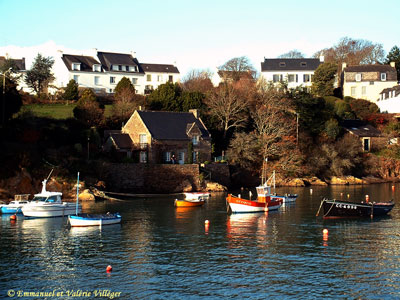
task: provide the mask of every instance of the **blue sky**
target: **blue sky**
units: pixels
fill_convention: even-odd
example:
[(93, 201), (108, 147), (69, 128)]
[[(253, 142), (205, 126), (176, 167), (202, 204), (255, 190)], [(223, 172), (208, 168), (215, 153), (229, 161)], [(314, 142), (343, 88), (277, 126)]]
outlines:
[(78, 51), (95, 48), (99, 50), (127, 53), (135, 51), (139, 61), (150, 63), (176, 63), (183, 76), (191, 68), (208, 68), (212, 70), (231, 58), (239, 56), (247, 56), (258, 70), (264, 57), (274, 57), (293, 49), (297, 49), (309, 56), (319, 50), (336, 44), (340, 38), (346, 36), (358, 39), (366, 39), (376, 43), (381, 43), (387, 52), (395, 45), (400, 46), (400, 20), (398, 13), (400, 6), (400, 0), (373, 1), (343, 0), (328, 1), (302, 0), (271, 1), (267, 0), (228, 1), (208, 0), (197, 1), (165, 0), (120, 1), (86, 0), (53, 1), (41, 0), (0, 0), (0, 53), (7, 46), (30, 47), (52, 41), (57, 45)]

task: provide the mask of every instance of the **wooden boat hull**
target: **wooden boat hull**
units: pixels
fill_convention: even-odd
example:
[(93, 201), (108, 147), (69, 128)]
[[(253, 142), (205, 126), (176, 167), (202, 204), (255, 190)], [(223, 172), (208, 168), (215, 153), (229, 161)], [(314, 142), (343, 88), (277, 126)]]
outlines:
[(177, 207), (193, 207), (202, 206), (205, 202), (205, 200), (192, 200), (194, 201), (186, 200), (180, 200), (176, 199), (174, 204), (176, 208)]
[(383, 203), (361, 203), (344, 201), (330, 200), (326, 199), (322, 200), (323, 218), (332, 218), (355, 217), (373, 217), (382, 216), (387, 214), (391, 211), (394, 206), (394, 201)]
[(122, 218), (120, 214), (116, 213), (117, 214), (86, 214), (70, 215), (68, 218), (69, 224), (70, 222), (71, 227), (79, 227), (96, 226), (100, 226), (116, 224), (120, 223)]
[(262, 202), (245, 199), (233, 196), (230, 193), (226, 199), (228, 204), (230, 208), (233, 213), (244, 213), (265, 212), (274, 210), (278, 210), (282, 206), (283, 200), (279, 198), (272, 199), (266, 202)]

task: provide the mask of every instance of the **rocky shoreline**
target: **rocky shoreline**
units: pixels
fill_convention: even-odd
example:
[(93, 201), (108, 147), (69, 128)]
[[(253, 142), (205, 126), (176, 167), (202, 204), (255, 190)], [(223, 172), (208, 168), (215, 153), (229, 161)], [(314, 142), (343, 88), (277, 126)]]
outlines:
[[(400, 180), (398, 177), (388, 178), (384, 179), (370, 176), (369, 177), (359, 178), (352, 176), (348, 176), (338, 177), (334, 176), (328, 180), (322, 180), (316, 177), (298, 178), (276, 178), (276, 186), (302, 187), (307, 186), (349, 185), (363, 185), (390, 182), (396, 182)], [(15, 194), (35, 194), (41, 191), (42, 183), (42, 179), (34, 179), (26, 169), (21, 169), (16, 175), (10, 178), (0, 180), (0, 200), (9, 200), (13, 199)], [(76, 199), (76, 181), (56, 176), (49, 179), (47, 186), (48, 190), (60, 191), (64, 194), (64, 199)], [(94, 200), (95, 198), (88, 188), (93, 186), (101, 190), (106, 190), (106, 183), (90, 178), (88, 182), (80, 181), (80, 189), (82, 192), (80, 198), (82, 200)], [(218, 192), (223, 192), (229, 189), (225, 186), (216, 182), (205, 182), (202, 186), (201, 191)], [(179, 192), (190, 191), (186, 189)], [(178, 192), (171, 190), (171, 192)]]

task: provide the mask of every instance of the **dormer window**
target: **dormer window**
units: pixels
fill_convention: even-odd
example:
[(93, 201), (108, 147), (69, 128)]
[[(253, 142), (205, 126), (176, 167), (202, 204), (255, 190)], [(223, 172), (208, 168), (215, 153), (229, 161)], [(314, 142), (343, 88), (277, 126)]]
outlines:
[(301, 62), (300, 65), (302, 67), (306, 67), (307, 65), (307, 63), (305, 62)]
[(355, 77), (356, 82), (357, 81), (361, 81), (362, 77), (362, 74), (361, 73), (357, 73)]
[(96, 72), (100, 72), (101, 70), (101, 66), (98, 64), (94, 64), (93, 67), (93, 71)]
[(286, 63), (284, 62), (280, 62), (279, 65), (281, 67), (285, 67), (286, 65)]
[(382, 73), (380, 74), (381, 76), (381, 81), (386, 81), (387, 75), (386, 73)]
[(80, 63), (72, 63), (72, 70), (75, 71), (80, 71), (81, 70), (80, 65)]
[(198, 145), (199, 141), (199, 137), (200, 136), (196, 135), (192, 137), (192, 141), (193, 145)]
[(112, 65), (112, 70), (114, 71), (118, 71), (118, 65)]
[(137, 66), (129, 66), (129, 71), (132, 72), (137, 72)]

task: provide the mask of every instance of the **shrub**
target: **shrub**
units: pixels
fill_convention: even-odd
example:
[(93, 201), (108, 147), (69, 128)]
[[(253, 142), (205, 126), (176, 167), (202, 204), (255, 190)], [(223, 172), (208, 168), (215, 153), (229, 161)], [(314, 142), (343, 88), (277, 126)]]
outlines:
[(67, 85), (64, 92), (63, 97), (64, 100), (77, 100), (79, 96), (78, 85), (75, 81), (76, 80), (71, 79)]

